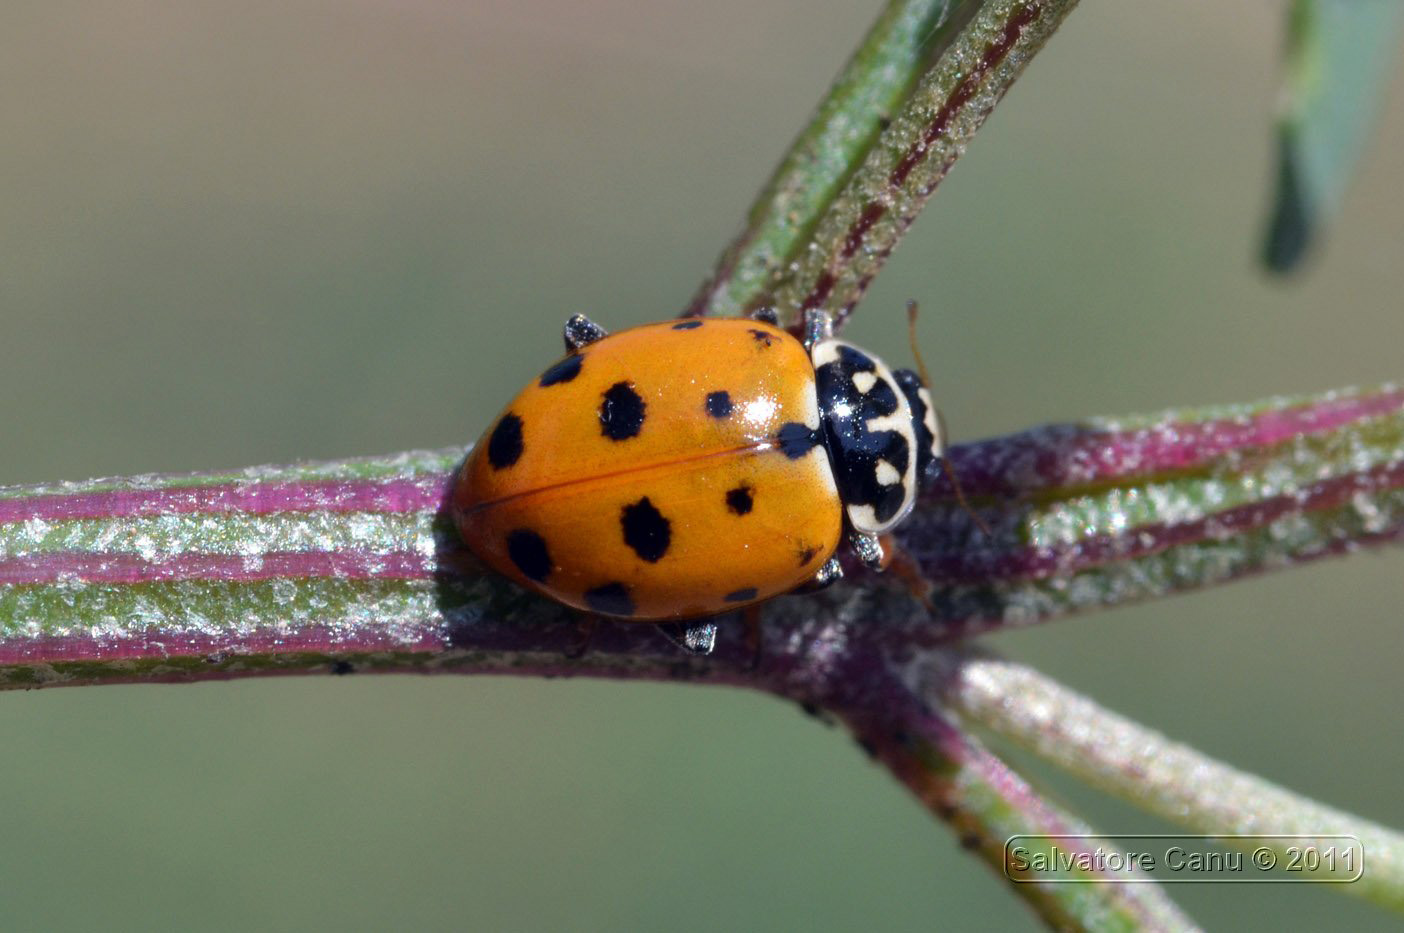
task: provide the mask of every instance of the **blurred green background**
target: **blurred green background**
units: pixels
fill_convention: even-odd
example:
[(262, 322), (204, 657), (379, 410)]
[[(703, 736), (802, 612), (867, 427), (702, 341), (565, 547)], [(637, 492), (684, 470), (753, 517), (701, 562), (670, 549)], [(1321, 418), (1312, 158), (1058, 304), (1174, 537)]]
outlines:
[[(557, 348), (562, 318), (583, 310), (613, 329), (675, 313), (736, 227), (745, 207), (880, 5), (839, 0), (530, 2), (20, 2), (0, 9), (0, 451), (0, 484), (221, 467), (463, 444)], [(7, 928), (334, 928), (1037, 929), (1026, 910), (845, 737), (768, 698), (719, 689), (457, 678), (360, 677), (46, 691), (0, 695), (0, 913)], [(997, 112), (878, 281), (849, 334), (892, 359), (906, 359), (902, 301), (923, 300), (925, 352), (957, 440), (1049, 421), (1308, 391), (1403, 376), (1404, 87), (1397, 83), (1328, 249), (1298, 281), (1268, 282), (1254, 265), (1267, 190), (1282, 3), (1086, 1)], [(1002, 635), (994, 643), (1113, 707), (1235, 764), (1377, 821), (1401, 827), (1401, 553), (1391, 550), (1258, 578), (1220, 590)], [(1398, 918), (1314, 886), (1178, 886), (1171, 893), (1211, 928), (1394, 927)], [(1109, 832), (1167, 831), (1169, 827), (1039, 769), (1042, 782)]]

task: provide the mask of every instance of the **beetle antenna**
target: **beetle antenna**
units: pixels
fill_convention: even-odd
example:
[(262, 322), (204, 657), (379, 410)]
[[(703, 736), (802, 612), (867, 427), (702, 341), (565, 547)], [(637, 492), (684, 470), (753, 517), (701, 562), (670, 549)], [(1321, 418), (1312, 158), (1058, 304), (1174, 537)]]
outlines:
[(910, 350), (922, 385), (929, 390), (930, 386), (929, 375), (921, 356), (917, 340), (916, 327), (919, 310), (918, 302), (914, 299), (909, 299), (907, 303), (908, 331)]
[[(907, 306), (909, 343), (912, 356), (923, 387), (930, 389), (929, 375), (919, 350), (916, 329), (919, 307), (916, 299), (908, 299)], [(958, 503), (977, 526), (989, 537), (993, 538), (993, 532), (990, 527), (969, 504), (950, 458), (943, 455), (941, 459), (946, 474), (949, 478)], [(947, 435), (942, 418), (941, 435), (943, 440)]]
[(957, 501), (962, 508), (972, 520), (983, 532), (987, 537), (994, 538), (994, 533), (990, 527), (971, 506), (965, 496), (952, 462), (949, 457), (942, 457), (943, 466), (947, 475), (950, 479)]

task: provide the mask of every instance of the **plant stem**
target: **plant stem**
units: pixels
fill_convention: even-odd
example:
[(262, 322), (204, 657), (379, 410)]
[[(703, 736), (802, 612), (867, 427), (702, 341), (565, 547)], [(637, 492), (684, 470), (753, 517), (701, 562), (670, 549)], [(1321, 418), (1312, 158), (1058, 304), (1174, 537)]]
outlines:
[[(1091, 783), (1195, 832), (1252, 836), (1252, 840), (1225, 839), (1228, 844), (1250, 849), (1263, 844), (1272, 847), (1287, 865), (1287, 845), (1312, 846), (1323, 852), (1337, 840), (1322, 837), (1354, 835), (1365, 852), (1359, 881), (1334, 887), (1397, 910), (1404, 910), (1404, 836), (1370, 821), (1312, 801), (1261, 778), (1240, 771), (1110, 711), (1029, 668), (1003, 660), (967, 655), (952, 669), (940, 690), (941, 698), (965, 719), (986, 727)], [(1282, 835), (1305, 837), (1288, 841)]]
[(735, 316), (750, 310), (812, 233), (814, 225), (870, 149), (937, 52), (948, 45), (955, 32), (946, 26), (954, 11), (956, 21), (967, 20), (979, 2), (971, 0), (892, 0), (880, 15), (750, 209), (743, 230), (722, 254), (711, 277), (700, 287), (685, 313)]
[(737, 314), (768, 304), (791, 316), (802, 308), (827, 308), (838, 313), (841, 324), (916, 215), (992, 109), (1076, 3), (1069, 0), (891, 0), (747, 214), (742, 231), (720, 257), (713, 272), (693, 298), (684, 314)]
[[(565, 611), (474, 568), (453, 531), (442, 502), (462, 449), (189, 476), (141, 477), (0, 490), (0, 686), (192, 678), (343, 667), (379, 670), (575, 670), (559, 656), (577, 643), (574, 621)], [(957, 448), (950, 453), (993, 537), (984, 536), (938, 482), (903, 528), (901, 542), (930, 589), (923, 604), (906, 587), (849, 566), (851, 586), (768, 604), (765, 611), (773, 642), (797, 638), (815, 621), (881, 615), (894, 640), (928, 645), (971, 633), (1189, 589), (1397, 538), (1404, 527), (1404, 391), (1387, 388), (1139, 418), (1047, 427)], [(621, 654), (612, 671), (634, 651), (678, 661), (670, 645), (646, 630), (607, 625)]]
[(1018, 877), (1007, 861), (1007, 841), (1014, 836), (1057, 836), (1064, 847), (1077, 852), (1116, 852), (1116, 846), (1096, 837), (1086, 825), (1040, 797), (1021, 777), (943, 715), (927, 708), (905, 687), (894, 684), (878, 699), (867, 689), (853, 713), (844, 716), (862, 744), (884, 763), (935, 815), (951, 824), (962, 845), (987, 863), (993, 871), (1011, 880), (1012, 887), (1052, 929), (1119, 930), (1190, 930), (1195, 928), (1156, 884), (1123, 882), (1091, 872), (1080, 873), (1086, 883), (1057, 883)]
[(815, 225), (813, 234), (761, 300), (782, 309), (824, 308), (834, 312), (841, 325), (918, 214), (1003, 95), (1076, 5), (1076, 0), (989, 0), (966, 22), (953, 26), (950, 41), (841, 191)]
[[(766, 603), (759, 663), (735, 623), (725, 620), (715, 655), (689, 658), (646, 625), (602, 625), (581, 656), (581, 632), (572, 613), (483, 572), (466, 554), (443, 507), (462, 449), (188, 476), (148, 476), (0, 490), (0, 687), (177, 681), (302, 672), (457, 672), (692, 681), (752, 687), (812, 705), (838, 716), (940, 817), (953, 823), (987, 863), (1003, 872), (1002, 841), (1012, 833), (1080, 830), (921, 698), (932, 695), (911, 674), (952, 667), (951, 639), (978, 631), (1191, 588), (1399, 537), (1404, 525), (1404, 391), (1388, 388), (1041, 428), (952, 450), (976, 506), (995, 534), (986, 538), (937, 482), (900, 538), (912, 570), (905, 581), (875, 578), (849, 566), (851, 584)], [(1186, 924), (1153, 885), (1014, 885), (1043, 918), (1060, 925), (1172, 928)], [(1368, 845), (1389, 852), (1381, 829)]]

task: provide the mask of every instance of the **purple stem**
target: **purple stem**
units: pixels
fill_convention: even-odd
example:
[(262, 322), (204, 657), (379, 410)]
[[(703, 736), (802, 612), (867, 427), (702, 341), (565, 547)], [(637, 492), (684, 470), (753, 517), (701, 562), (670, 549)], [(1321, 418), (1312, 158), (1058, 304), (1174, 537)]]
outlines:
[[(103, 665), (60, 680), (71, 683), (159, 677), (202, 678), (316, 667), (339, 657), (376, 670), (508, 669), (523, 672), (631, 672), (658, 662), (669, 672), (711, 677), (750, 656), (725, 626), (722, 652), (714, 662), (684, 660), (648, 627), (605, 625), (584, 662), (563, 659), (580, 641), (573, 616), (475, 569), (440, 512), (455, 458), (445, 453), (395, 475), (328, 479), (326, 469), (303, 481), (286, 469), (234, 477), (149, 478), (90, 487), (0, 490), (0, 533), (82, 520), (110, 524), (111, 541), (130, 540), (130, 524), (180, 516), (184, 522), (284, 523), (313, 521), (340, 528), (380, 515), (420, 529), (370, 542), (211, 552), (197, 547), (10, 550), (0, 541), (0, 668), (88, 660)], [(1221, 545), (1264, 530), (1283, 516), (1334, 515), (1404, 488), (1404, 459), (1355, 467), (1350, 455), (1331, 462), (1324, 478), (1231, 507), (1114, 528), (1093, 528), (1074, 541), (1036, 546), (1023, 531), (1033, 510), (1113, 487), (1135, 490), (1202, 471), (1241, 469), (1243, 463), (1301, 458), (1285, 446), (1338, 435), (1344, 448), (1372, 425), (1398, 425), (1404, 392), (1390, 389), (1249, 407), (1234, 416), (1168, 418), (1131, 428), (1100, 424), (1051, 426), (955, 448), (950, 453), (967, 489), (998, 532), (993, 539), (980, 534), (937, 484), (903, 532), (901, 542), (930, 588), (925, 606), (911, 598), (907, 585), (855, 572), (852, 581), (827, 593), (777, 600), (763, 609), (773, 641), (793, 646), (802, 629), (811, 637), (836, 617), (881, 612), (892, 638), (914, 645), (1089, 607), (1058, 601), (1058, 583), (1079, 574), (1105, 573), (1179, 549)], [(1394, 511), (1370, 528), (1337, 527), (1291, 558), (1311, 558), (1397, 537), (1404, 523)], [(60, 612), (74, 600), (96, 600), (95, 615), (52, 618), (19, 614), (27, 597), (50, 591)], [(310, 587), (341, 587), (335, 593), (313, 592), (301, 616), (267, 593), (279, 584), (293, 596)], [(141, 596), (140, 618), (124, 618), (103, 607)], [(260, 663), (202, 665), (203, 658), (251, 657)], [(128, 669), (122, 661), (164, 661), (160, 669)], [(1159, 594), (1116, 587), (1116, 600)], [(1245, 559), (1229, 576), (1270, 565)], [(827, 649), (822, 641), (804, 652), (811, 661)], [(1175, 585), (1191, 587), (1218, 580), (1189, 579)], [(787, 650), (769, 654), (783, 665)]]

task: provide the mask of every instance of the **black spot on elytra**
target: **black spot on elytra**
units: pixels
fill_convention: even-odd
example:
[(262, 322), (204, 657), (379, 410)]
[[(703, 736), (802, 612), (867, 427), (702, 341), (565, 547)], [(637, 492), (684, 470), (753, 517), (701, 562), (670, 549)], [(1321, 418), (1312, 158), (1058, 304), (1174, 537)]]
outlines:
[(507, 537), (508, 555), (523, 575), (538, 582), (544, 582), (550, 574), (553, 566), (546, 543), (540, 535), (528, 529), (519, 529), (511, 532)]
[(569, 356), (547, 369), (540, 378), (539, 384), (542, 388), (572, 381), (579, 374), (582, 364), (583, 356), (577, 354)]
[(791, 459), (797, 459), (805, 455), (815, 446), (820, 443), (820, 432), (812, 429), (801, 423), (789, 422), (781, 426), (775, 437), (783, 453)]
[(604, 393), (599, 412), (603, 435), (615, 441), (621, 441), (637, 436), (643, 423), (646, 405), (643, 400), (628, 382), (618, 382)]
[(745, 515), (752, 511), (753, 505), (753, 496), (750, 488), (743, 485), (727, 491), (725, 499), (728, 509), (737, 515)]
[(773, 334), (765, 330), (752, 328), (748, 331), (759, 344), (767, 348), (772, 346), (774, 338)]
[(523, 452), (522, 421), (516, 414), (509, 413), (502, 416), (488, 440), (488, 459), (494, 469), (503, 469), (511, 466), (517, 462)]
[(618, 582), (613, 582), (585, 591), (584, 596), (586, 604), (593, 610), (602, 614), (618, 616), (632, 616), (635, 610), (634, 604), (626, 586)]
[(688, 330), (697, 328), (702, 326), (703, 322), (700, 320), (689, 320), (674, 324), (671, 329), (678, 330)]
[(732, 402), (727, 391), (717, 391), (708, 394), (705, 403), (706, 411), (711, 417), (719, 419), (729, 417), (733, 409)]
[(757, 596), (758, 591), (756, 587), (745, 587), (733, 591), (726, 594), (723, 598), (725, 602), (744, 602), (752, 600)]
[(621, 514), (621, 523), (625, 543), (642, 559), (651, 563), (656, 562), (665, 554), (669, 546), (671, 537), (670, 522), (657, 510), (647, 496), (637, 502), (624, 507)]
[(805, 567), (810, 563), (818, 553), (818, 548), (812, 547), (803, 548), (799, 553), (799, 567)]

